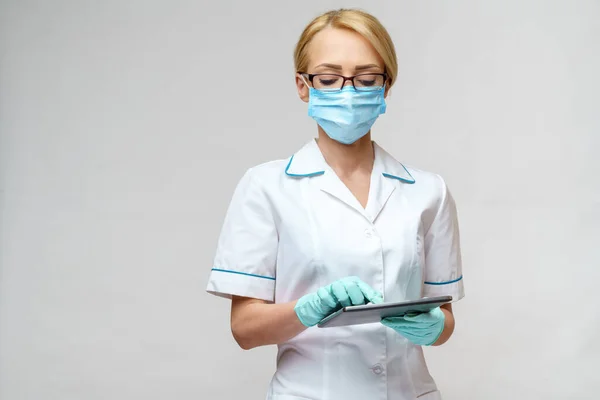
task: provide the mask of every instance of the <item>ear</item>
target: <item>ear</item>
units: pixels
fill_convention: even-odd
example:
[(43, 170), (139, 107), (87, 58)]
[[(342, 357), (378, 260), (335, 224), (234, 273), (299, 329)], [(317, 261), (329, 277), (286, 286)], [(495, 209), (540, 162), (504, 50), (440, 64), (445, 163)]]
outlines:
[(296, 83), (298, 94), (301, 100), (307, 103), (309, 100), (309, 87), (307, 82), (306, 82), (304, 77), (298, 73), (296, 75)]
[(388, 98), (387, 97), (391, 89), (390, 83), (391, 83), (389, 79), (386, 83), (386, 84), (384, 92), (384, 98)]

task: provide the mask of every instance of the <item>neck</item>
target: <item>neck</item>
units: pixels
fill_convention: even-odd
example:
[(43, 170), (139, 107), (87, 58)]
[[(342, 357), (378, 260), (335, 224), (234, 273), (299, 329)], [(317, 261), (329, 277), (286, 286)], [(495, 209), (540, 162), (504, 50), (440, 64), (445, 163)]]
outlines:
[(317, 143), (328, 165), (338, 174), (347, 175), (357, 171), (362, 170), (370, 172), (372, 170), (374, 159), (374, 152), (370, 132), (357, 141), (349, 145), (342, 144), (332, 139), (319, 127), (319, 135)]

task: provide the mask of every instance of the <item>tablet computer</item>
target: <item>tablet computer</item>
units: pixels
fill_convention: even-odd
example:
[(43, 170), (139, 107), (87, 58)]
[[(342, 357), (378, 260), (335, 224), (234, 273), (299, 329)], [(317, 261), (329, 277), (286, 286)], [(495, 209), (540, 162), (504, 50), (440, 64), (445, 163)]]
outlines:
[(409, 313), (420, 313), (427, 312), (442, 305), (452, 301), (452, 296), (440, 296), (415, 300), (389, 303), (371, 304), (344, 307), (326, 317), (317, 324), (319, 328), (337, 327), (341, 326), (365, 324), (379, 322), (385, 317), (402, 316)]

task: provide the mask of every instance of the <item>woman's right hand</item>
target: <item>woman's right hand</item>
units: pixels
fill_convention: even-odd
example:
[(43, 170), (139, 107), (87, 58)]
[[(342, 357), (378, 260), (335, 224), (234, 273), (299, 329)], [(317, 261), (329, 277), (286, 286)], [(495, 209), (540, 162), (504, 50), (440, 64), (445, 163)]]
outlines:
[(304, 326), (309, 327), (314, 326), (324, 318), (333, 312), (342, 307), (365, 304), (369, 302), (376, 304), (383, 303), (383, 298), (382, 294), (378, 292), (362, 281), (357, 277), (347, 277), (337, 280), (330, 284), (300, 298), (295, 305), (294, 310), (300, 321)]

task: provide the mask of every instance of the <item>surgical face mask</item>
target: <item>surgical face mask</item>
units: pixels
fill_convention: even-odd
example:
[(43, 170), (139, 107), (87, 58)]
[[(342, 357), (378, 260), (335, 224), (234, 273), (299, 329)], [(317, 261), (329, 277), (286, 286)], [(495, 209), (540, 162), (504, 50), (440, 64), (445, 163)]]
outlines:
[(331, 91), (317, 90), (311, 87), (309, 89), (309, 98), (308, 115), (314, 119), (322, 128), (330, 138), (344, 144), (352, 144), (367, 134), (380, 114), (386, 113), (386, 106), (384, 97), (385, 85), (378, 90), (364, 91), (356, 91), (353, 86), (347, 85), (340, 91)]

